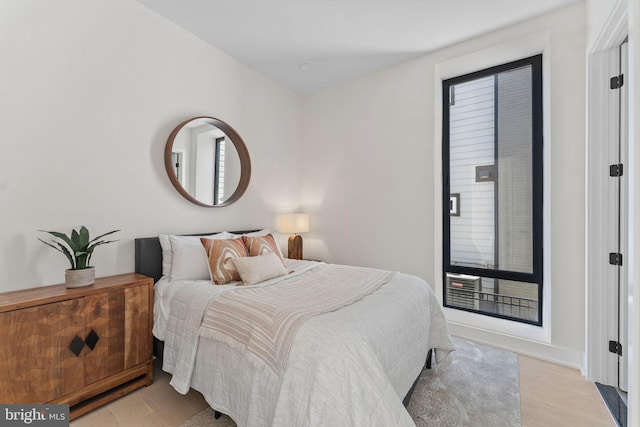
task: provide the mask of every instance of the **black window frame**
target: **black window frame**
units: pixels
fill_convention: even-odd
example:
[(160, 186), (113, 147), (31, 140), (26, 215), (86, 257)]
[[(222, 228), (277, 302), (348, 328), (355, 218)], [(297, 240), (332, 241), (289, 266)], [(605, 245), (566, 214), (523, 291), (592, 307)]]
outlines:
[[(443, 207), (443, 305), (447, 307), (538, 326), (542, 326), (543, 292), (543, 95), (542, 54), (533, 56), (448, 79), (442, 81), (442, 95), (443, 117), (442, 127)], [(532, 207), (533, 271), (529, 273), (455, 265), (451, 265), (450, 205), (450, 153), (449, 149), (450, 127), (450, 93), (453, 85), (530, 65), (532, 69)], [(469, 275), (538, 284), (538, 322), (511, 316), (463, 307), (448, 305), (447, 298), (447, 273), (465, 274)]]

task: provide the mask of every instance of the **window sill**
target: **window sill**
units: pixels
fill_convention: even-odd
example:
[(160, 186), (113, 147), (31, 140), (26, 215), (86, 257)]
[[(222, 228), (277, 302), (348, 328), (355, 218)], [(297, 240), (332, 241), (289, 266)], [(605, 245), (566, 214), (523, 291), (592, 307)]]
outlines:
[[(551, 335), (549, 329), (544, 327), (518, 322), (455, 309), (443, 307), (446, 319), (450, 323), (483, 331), (487, 333), (495, 334), (547, 344), (551, 344)], [(547, 323), (543, 318), (543, 324)]]

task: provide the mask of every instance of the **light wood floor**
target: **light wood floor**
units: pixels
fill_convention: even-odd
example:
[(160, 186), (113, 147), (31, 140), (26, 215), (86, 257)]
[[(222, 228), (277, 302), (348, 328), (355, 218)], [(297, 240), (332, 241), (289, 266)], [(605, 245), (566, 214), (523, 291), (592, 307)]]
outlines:
[[(577, 370), (524, 356), (519, 356), (522, 427), (556, 427), (571, 426), (610, 427), (616, 425), (611, 417), (594, 384), (587, 382)], [(130, 394), (71, 422), (71, 427), (177, 427), (205, 408), (207, 404), (199, 393), (192, 390), (185, 396), (178, 393), (169, 385), (169, 375), (163, 372), (156, 366), (154, 384)]]
[(522, 426), (527, 427), (560, 427), (569, 426), (610, 427), (616, 425), (594, 384), (587, 381), (578, 370), (520, 355), (519, 359), (520, 377), (520, 394)]

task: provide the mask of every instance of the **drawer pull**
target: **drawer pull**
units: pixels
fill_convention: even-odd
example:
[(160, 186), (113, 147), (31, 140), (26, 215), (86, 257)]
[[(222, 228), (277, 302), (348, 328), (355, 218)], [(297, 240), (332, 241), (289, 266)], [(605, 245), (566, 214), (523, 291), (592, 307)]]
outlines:
[(85, 344), (92, 350), (95, 348), (100, 338), (97, 333), (92, 329), (84, 341), (80, 337), (76, 335), (72, 341), (69, 348), (77, 357), (79, 357), (85, 345)]
[(84, 342), (81, 338), (76, 335), (72, 341), (69, 348), (77, 357), (79, 357), (83, 349), (85, 344)]
[(94, 349), (98, 342), (100, 338), (96, 332), (92, 329), (90, 333), (87, 336), (85, 340), (86, 345), (92, 350)]

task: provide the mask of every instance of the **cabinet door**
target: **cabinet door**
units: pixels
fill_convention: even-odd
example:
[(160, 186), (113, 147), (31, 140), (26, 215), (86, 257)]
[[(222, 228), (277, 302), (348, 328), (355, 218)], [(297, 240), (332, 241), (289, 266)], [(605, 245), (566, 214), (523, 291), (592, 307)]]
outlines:
[[(125, 306), (124, 289), (85, 296), (85, 308), (81, 314), (84, 319), (84, 333), (83, 338), (86, 344), (82, 354), (85, 360), (85, 385), (91, 384), (122, 371), (124, 367), (124, 316)], [(92, 333), (94, 337), (94, 345), (93, 349), (87, 344), (91, 342)]]
[(129, 287), (86, 297), (85, 309), (83, 313), (85, 327), (84, 332), (88, 338), (93, 332), (98, 339), (93, 350), (88, 347), (83, 351), (85, 362), (85, 377), (87, 385), (148, 361), (150, 357), (149, 287), (145, 285)]
[(0, 403), (44, 403), (81, 388), (84, 383), (84, 370), (83, 359), (75, 356), (69, 348), (70, 343), (83, 326), (82, 318), (74, 315), (84, 310), (84, 298), (70, 300), (2, 313), (0, 313)]
[(148, 362), (151, 358), (151, 325), (150, 288), (148, 284), (131, 287), (124, 289), (125, 311), (124, 367), (127, 369), (143, 363)]

